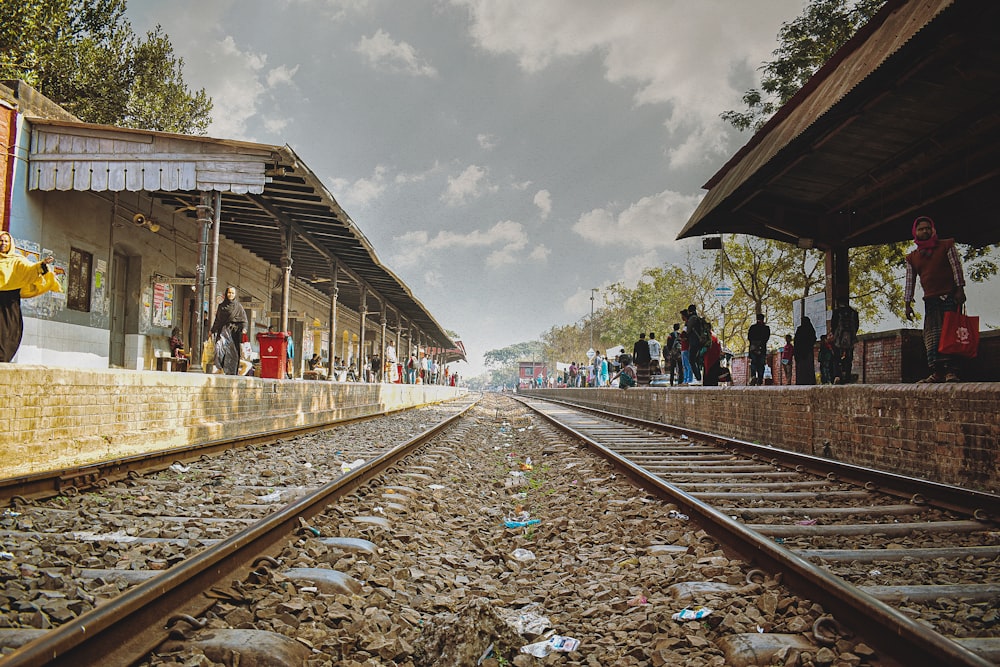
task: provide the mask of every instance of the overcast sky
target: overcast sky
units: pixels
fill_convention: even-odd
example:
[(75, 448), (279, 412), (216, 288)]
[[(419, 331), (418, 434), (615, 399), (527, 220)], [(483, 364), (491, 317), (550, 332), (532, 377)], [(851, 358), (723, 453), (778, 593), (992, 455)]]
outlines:
[(193, 89), (204, 88), (215, 102), (210, 136), (290, 146), (320, 178), (373, 244), (381, 261), (406, 282), (441, 325), (460, 334), (471, 360), (457, 369), (466, 376), (480, 373), (484, 351), (536, 338), (546, 329), (590, 315), (590, 290), (621, 281), (633, 286), (644, 268), (683, 258), (686, 248), (700, 248), (700, 240), (678, 242), (674, 239), (705, 192), (700, 188), (749, 137), (729, 129), (717, 115), (740, 106), (741, 93), (757, 83), (760, 62), (770, 59), (781, 23), (800, 15), (803, 0), (130, 0), (127, 15), (137, 33), (161, 24), (185, 64), (184, 79)]

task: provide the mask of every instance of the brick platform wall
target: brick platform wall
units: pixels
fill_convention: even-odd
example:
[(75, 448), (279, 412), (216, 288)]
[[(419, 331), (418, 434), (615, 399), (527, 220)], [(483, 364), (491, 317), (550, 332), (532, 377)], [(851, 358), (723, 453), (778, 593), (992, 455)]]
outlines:
[(727, 387), (612, 389), (541, 389), (524, 393), (552, 397), (615, 412), (822, 457), (826, 448), (831, 459), (998, 494), (1000, 491), (1000, 383), (961, 383), (930, 385), (862, 385), (802, 387)]
[(284, 381), (199, 374), (116, 370), (88, 370), (0, 364), (0, 457), (0, 477), (12, 477), (214, 440), (261, 433), (275, 429), (300, 427), (365, 416), (447, 400), (465, 393), (464, 389), (424, 385), (353, 384), (307, 381)]

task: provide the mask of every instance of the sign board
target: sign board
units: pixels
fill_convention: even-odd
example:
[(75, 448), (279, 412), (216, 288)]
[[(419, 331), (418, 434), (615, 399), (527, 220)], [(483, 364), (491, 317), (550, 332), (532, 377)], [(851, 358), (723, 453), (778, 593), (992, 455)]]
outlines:
[(819, 294), (810, 295), (804, 299), (796, 299), (793, 303), (793, 327), (797, 329), (801, 323), (803, 303), (805, 307), (805, 314), (810, 320), (816, 332), (817, 339), (822, 335), (827, 333), (826, 325), (828, 317), (826, 309), (826, 304), (825, 293), (817, 293)]
[(733, 287), (726, 285), (720, 285), (715, 288), (714, 293), (716, 299), (724, 306), (732, 299), (734, 292)]
[(174, 285), (196, 285), (196, 278), (176, 277), (165, 276), (158, 274), (154, 274), (151, 278), (151, 282), (156, 283)]
[(625, 352), (625, 347), (621, 345), (615, 347), (607, 349), (606, 352), (606, 358), (612, 360), (616, 358)]
[(588, 360), (592, 360), (596, 354), (595, 349), (591, 348), (586, 351), (586, 356)]

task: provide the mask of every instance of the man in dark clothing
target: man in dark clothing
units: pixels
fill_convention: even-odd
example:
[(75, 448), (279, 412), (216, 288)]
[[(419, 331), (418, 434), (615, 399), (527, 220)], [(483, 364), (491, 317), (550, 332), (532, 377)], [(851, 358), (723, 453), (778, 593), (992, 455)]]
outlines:
[(681, 344), (680, 323), (674, 323), (672, 332), (668, 335), (663, 353), (666, 361), (666, 370), (670, 377), (669, 381), (672, 387), (674, 384), (675, 373), (678, 378), (678, 384), (683, 381), (683, 369), (681, 361)]
[(858, 312), (848, 304), (844, 303), (835, 307), (831, 315), (831, 334), (828, 338), (833, 351), (833, 383), (838, 384), (846, 384), (852, 382), (853, 378), (852, 366), (853, 367), (854, 346), (857, 340), (857, 334), (859, 327), (859, 319)]
[(749, 359), (751, 375), (750, 386), (759, 386), (763, 384), (763, 379), (767, 344), (771, 334), (770, 328), (764, 322), (765, 318), (761, 312), (756, 314), (756, 323), (751, 326), (748, 331)]
[(688, 319), (686, 323), (689, 345), (689, 357), (695, 384), (701, 384), (705, 353), (710, 343), (710, 339), (706, 331), (705, 323), (702, 317), (698, 315), (696, 305), (692, 304), (688, 308)]
[(645, 333), (639, 333), (639, 339), (634, 343), (633, 350), (633, 359), (637, 369), (637, 384), (648, 384), (649, 380), (649, 365), (651, 360), (651, 356), (648, 342), (645, 337)]

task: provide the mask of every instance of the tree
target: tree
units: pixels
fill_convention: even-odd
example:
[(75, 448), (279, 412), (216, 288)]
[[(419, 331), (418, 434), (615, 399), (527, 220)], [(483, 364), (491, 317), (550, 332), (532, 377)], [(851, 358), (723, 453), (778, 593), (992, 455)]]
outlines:
[(778, 33), (779, 46), (773, 53), (775, 60), (765, 62), (759, 69), (763, 72), (760, 89), (754, 88), (746, 92), (742, 99), (747, 108), (743, 111), (729, 110), (719, 115), (739, 130), (758, 129), (814, 75), (884, 4), (886, 0), (811, 0), (801, 15), (792, 21), (784, 23)]
[[(726, 110), (720, 116), (739, 130), (760, 129), (779, 107), (785, 104), (851, 37), (883, 7), (885, 0), (810, 0), (800, 17), (781, 25), (778, 35), (779, 47), (773, 52), (774, 60), (763, 63), (761, 86), (744, 93), (745, 111)], [(907, 243), (851, 249), (850, 254), (852, 302), (864, 321), (877, 322), (882, 311), (902, 317), (900, 284)], [(984, 281), (998, 272), (998, 265), (990, 258), (992, 247), (982, 248), (962, 247), (969, 276), (972, 281)], [(809, 253), (802, 252), (799, 275), (782, 275), (777, 281), (803, 295), (822, 283), (822, 272), (816, 271), (817, 265), (807, 259)], [(759, 285), (748, 285), (747, 294), (762, 308), (755, 291)], [(767, 242), (762, 248), (773, 254), (775, 242)], [(751, 262), (743, 264), (737, 259), (737, 264), (762, 269)], [(783, 308), (777, 312), (792, 312)]]
[(171, 132), (203, 134), (209, 125), (212, 102), (204, 89), (192, 93), (183, 80), (183, 60), (175, 56), (170, 41), (159, 26), (141, 38), (135, 35), (130, 24), (124, 17), (126, 0), (3, 0), (0, 4), (0, 79), (21, 79), (86, 122)]
[(517, 362), (522, 361), (545, 361), (544, 346), (541, 341), (529, 341), (513, 344), (507, 347), (487, 351), (484, 355), (484, 361), (491, 374), (491, 385), (518, 385)]

